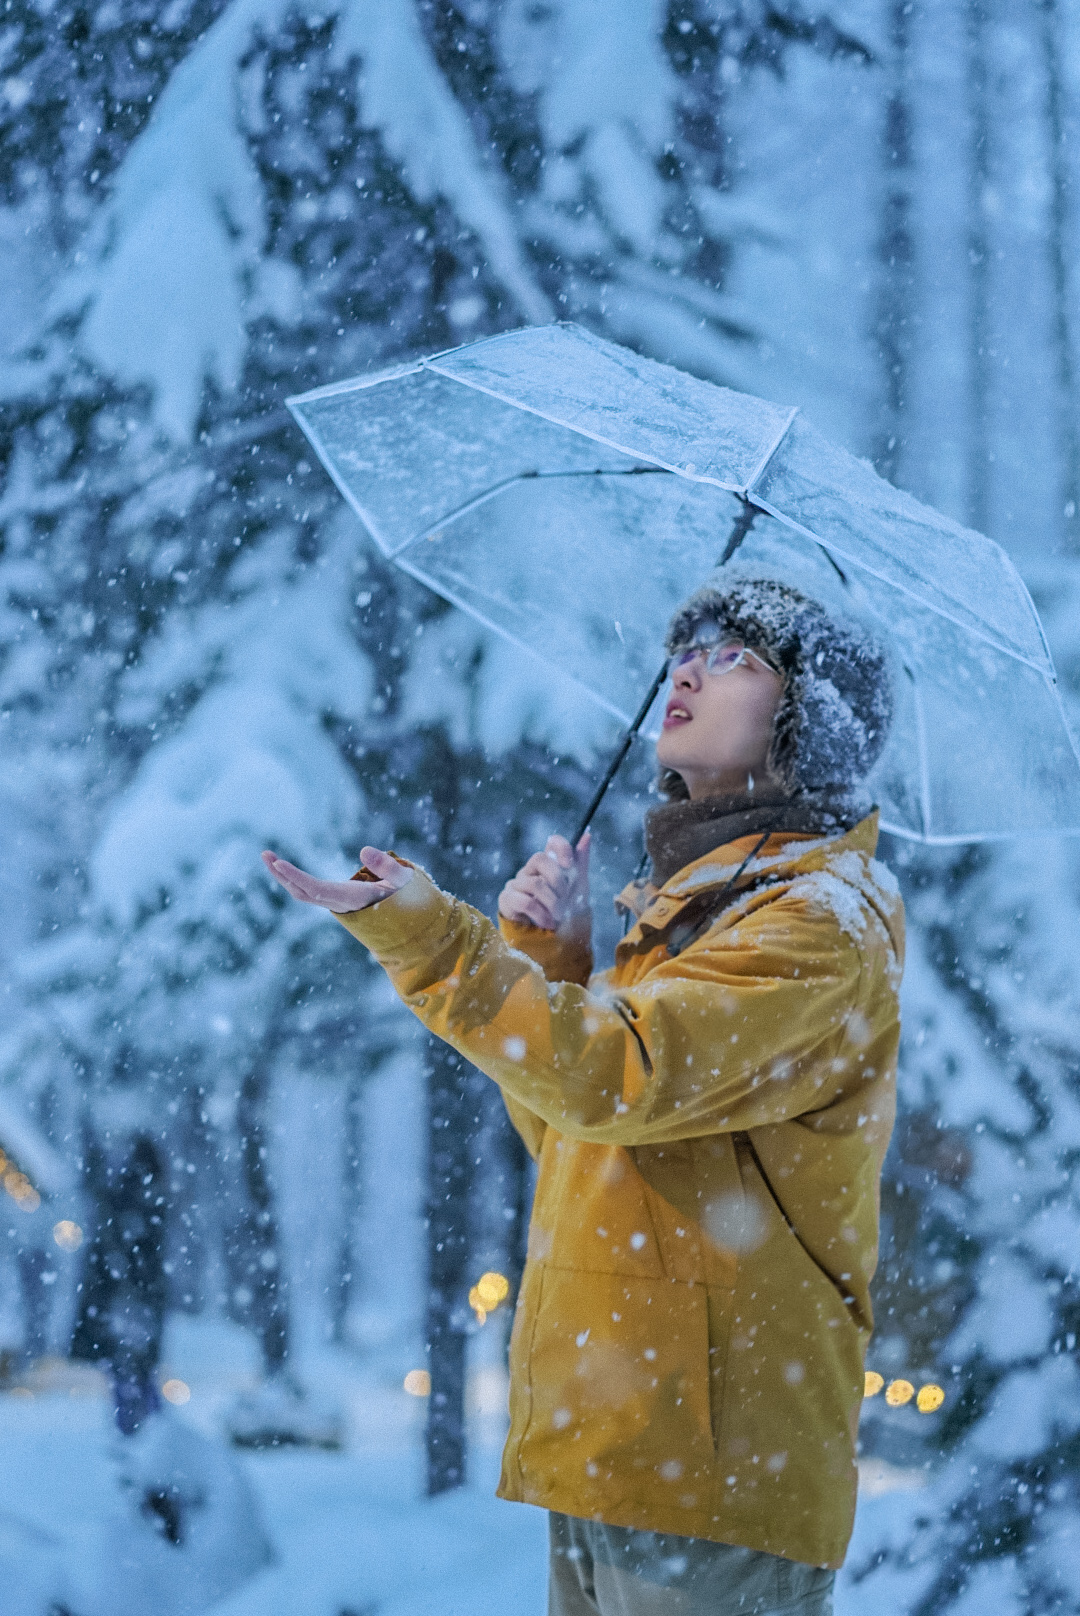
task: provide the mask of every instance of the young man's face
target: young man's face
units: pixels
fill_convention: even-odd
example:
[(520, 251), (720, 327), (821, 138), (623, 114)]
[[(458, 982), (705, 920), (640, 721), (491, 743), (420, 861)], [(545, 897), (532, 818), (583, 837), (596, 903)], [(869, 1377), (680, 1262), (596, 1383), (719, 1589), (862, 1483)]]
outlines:
[[(751, 776), (757, 785), (776, 784), (767, 765), (774, 721), (784, 686), (781, 676), (763, 661), (748, 653), (726, 672), (709, 671), (704, 649), (674, 665), (662, 732), (657, 744), (658, 763), (681, 774), (693, 799), (746, 789)], [(741, 642), (726, 642), (724, 649), (734, 651)]]

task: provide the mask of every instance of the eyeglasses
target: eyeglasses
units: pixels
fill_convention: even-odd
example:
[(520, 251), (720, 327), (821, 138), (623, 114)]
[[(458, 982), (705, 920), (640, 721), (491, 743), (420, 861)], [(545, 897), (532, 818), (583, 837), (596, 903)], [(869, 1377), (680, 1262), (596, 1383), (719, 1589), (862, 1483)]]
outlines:
[(672, 677), (679, 669), (687, 666), (698, 657), (703, 657), (706, 672), (715, 676), (721, 676), (752, 659), (768, 670), (773, 671), (767, 661), (752, 650), (736, 641), (710, 646), (693, 646), (672, 656), (668, 664), (668, 676)]

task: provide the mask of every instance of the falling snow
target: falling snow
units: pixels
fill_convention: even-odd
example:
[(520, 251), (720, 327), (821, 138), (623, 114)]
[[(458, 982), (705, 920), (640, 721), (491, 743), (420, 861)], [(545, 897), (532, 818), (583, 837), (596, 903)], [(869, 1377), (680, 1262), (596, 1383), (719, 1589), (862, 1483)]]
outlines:
[[(915, 11), (844, 0), (812, 11), (633, 0), (433, 7), (410, 0), (351, 0), (311, 17), (278, 0), (107, 0), (76, 20), (37, 0), (11, 0), (0, 89), (0, 258), (5, 280), (0, 581), (5, 1018), (0, 1044), (0, 1576), (7, 1615), (327, 1616), (543, 1610), (546, 1549), (542, 1516), (492, 1499), (505, 1420), (507, 1335), (525, 1244), (531, 1169), (490, 1088), (429, 1051), (385, 984), (337, 927), (271, 893), (256, 859), (262, 845), (345, 879), (366, 842), (395, 848), (489, 912), (517, 860), (578, 818), (618, 727), (578, 689), (390, 567), (347, 512), (284, 410), (285, 397), (511, 328), (569, 318), (652, 359), (788, 406), (898, 485), (1006, 547), (1039, 608), (1074, 728), (1080, 721), (1075, 163), (1080, 21), (1071, 9), (934, 1)], [(901, 885), (909, 920), (898, 1125), (886, 1167), (856, 1526), (837, 1612), (1033, 1615), (1074, 1605), (1080, 1588), (1077, 1434), (1080, 862), (1061, 837), (925, 847), (886, 834), (878, 861), (828, 856), (790, 888), (858, 942)], [(1015, 735), (1026, 779), (1053, 781), (1063, 762), (1030, 743), (1027, 684), (989, 687), (989, 654), (945, 666), (926, 744), (948, 746), (952, 691), (982, 690), (984, 765), (963, 783), (965, 807), (1001, 807), (993, 760)], [(595, 825), (597, 959), (607, 961), (620, 933), (609, 900), (634, 875), (652, 768), (641, 746)], [(433, 1330), (461, 1356), (465, 1485), (426, 1499), (423, 1442)], [(593, 552), (551, 590), (584, 601), (600, 590), (610, 558)], [(759, 1240), (761, 1215), (743, 1205), (712, 1208), (732, 1250)], [(140, 1430), (121, 1435), (113, 1404), (138, 1395)], [(905, 825), (950, 805), (909, 798)]]

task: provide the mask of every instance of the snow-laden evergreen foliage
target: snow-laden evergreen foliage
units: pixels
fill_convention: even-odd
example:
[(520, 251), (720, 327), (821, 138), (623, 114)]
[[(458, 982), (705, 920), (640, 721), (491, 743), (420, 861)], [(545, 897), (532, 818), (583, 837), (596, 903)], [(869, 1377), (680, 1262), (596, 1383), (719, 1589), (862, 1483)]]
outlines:
[[(1080, 91), (1075, 15), (1062, 6), (838, 3), (822, 11), (736, 0), (353, 0), (314, 16), (288, 4), (35, 6), (15, 0), (4, 16), (1, 242), (25, 339), (3, 362), (0, 625), (5, 891), (3, 1077), (28, 1116), (84, 1169), (102, 1206), (140, 1139), (153, 1145), (167, 1189), (159, 1252), (172, 1308), (225, 1308), (259, 1331), (271, 1367), (288, 1349), (288, 1248), (269, 1124), (275, 1097), (306, 1072), (351, 1089), (408, 1038), (374, 975), (339, 932), (277, 902), (253, 863), (262, 842), (331, 871), (370, 837), (425, 858), (440, 880), (489, 907), (507, 870), (580, 804), (606, 722), (378, 562), (303, 449), (281, 405), (290, 392), (516, 324), (565, 316), (699, 373), (793, 403), (915, 492), (1006, 542), (1029, 575), (1078, 718), (1077, 557), (1075, 120)], [(867, 1404), (864, 1446), (906, 1474), (929, 1463), (929, 1485), (869, 1501), (860, 1520), (843, 1597), (888, 1613), (1064, 1610), (1075, 1604), (1079, 1403), (1075, 1380), (1080, 872), (1069, 844), (969, 850), (892, 849), (912, 921), (900, 1122), (889, 1164), (875, 1365), (946, 1389), (940, 1414)], [(432, 1224), (449, 1242), (427, 1328), (460, 1339), (472, 1255), (514, 1266), (523, 1179), (491, 1094), (435, 1072)], [(315, 1327), (340, 1331), (363, 1282), (347, 1257), (355, 1194), (355, 1138), (326, 1167), (344, 1278)], [(637, 860), (630, 789), (607, 819), (609, 885)], [(110, 1350), (94, 1297), (106, 1247), (89, 1243), (78, 1350)]]
[[(989, 1597), (1021, 1613), (1072, 1609), (1075, 1601), (1080, 1403), (1076, 1350), (1080, 1327), (1076, 1254), (1080, 1229), (1075, 1183), (1080, 1137), (1078, 1014), (1080, 1010), (1080, 859), (1071, 840), (1035, 839), (999, 847), (921, 851), (894, 849), (909, 906), (909, 953), (905, 982), (900, 1116), (886, 1183), (886, 1240), (877, 1288), (878, 1330), (869, 1361), (883, 1373), (938, 1380), (946, 1389), (946, 1405), (919, 1434), (875, 1402), (864, 1417), (863, 1444), (891, 1460), (929, 1465), (929, 1486), (889, 1514), (869, 1515), (857, 1536), (847, 1575), (864, 1598), (876, 1587), (887, 1608), (915, 1612), (982, 1610)], [(1077, 716), (1077, 597), (1073, 563), (1046, 562), (1032, 578)]]

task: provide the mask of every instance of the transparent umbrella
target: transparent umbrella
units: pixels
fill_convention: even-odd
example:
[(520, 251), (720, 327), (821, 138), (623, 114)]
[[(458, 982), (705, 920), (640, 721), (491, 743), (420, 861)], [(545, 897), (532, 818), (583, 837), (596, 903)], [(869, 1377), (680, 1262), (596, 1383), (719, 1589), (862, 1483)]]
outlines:
[(579, 683), (590, 696), (629, 726), (616, 765), (634, 733), (658, 708), (663, 632), (674, 607), (701, 583), (734, 574), (780, 577), (869, 629), (892, 656), (895, 713), (890, 740), (869, 781), (886, 829), (929, 842), (980, 840), (1033, 832), (1080, 832), (1080, 759), (1062, 709), (1048, 648), (1028, 591), (1001, 547), (905, 495), (816, 432), (797, 411), (702, 381), (565, 324), (514, 331), (383, 373), (335, 384), (290, 400), (290, 407), (324, 465), (383, 553), (447, 599)]

